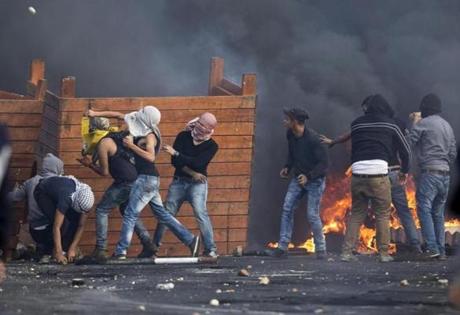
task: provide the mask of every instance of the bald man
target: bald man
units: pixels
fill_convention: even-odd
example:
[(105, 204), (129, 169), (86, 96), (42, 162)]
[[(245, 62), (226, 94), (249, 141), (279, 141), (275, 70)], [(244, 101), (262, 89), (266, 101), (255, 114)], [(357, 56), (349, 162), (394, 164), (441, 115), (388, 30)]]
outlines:
[[(206, 204), (208, 190), (207, 175), (207, 167), (215, 155), (218, 150), (218, 145), (212, 138), (217, 122), (216, 117), (210, 113), (204, 113), (199, 117), (195, 118), (186, 125), (186, 129), (178, 134), (172, 147), (168, 145), (163, 146), (163, 150), (171, 155), (171, 163), (175, 168), (174, 179), (169, 188), (165, 208), (174, 215), (176, 215), (184, 201), (188, 201), (192, 207), (202, 235), (204, 247), (204, 256), (213, 257), (217, 257), (217, 249), (214, 241), (212, 224), (209, 217)], [(166, 227), (162, 224), (158, 224), (155, 232), (154, 239), (155, 244), (159, 246)]]

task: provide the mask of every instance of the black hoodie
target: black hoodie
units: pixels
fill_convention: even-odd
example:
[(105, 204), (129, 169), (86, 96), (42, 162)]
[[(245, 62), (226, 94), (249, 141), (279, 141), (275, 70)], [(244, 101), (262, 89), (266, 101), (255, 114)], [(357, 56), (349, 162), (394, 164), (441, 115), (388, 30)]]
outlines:
[(367, 102), (368, 106), (366, 113), (352, 122), (351, 127), (352, 153), (352, 163), (360, 161), (377, 159), (386, 161), (390, 163), (394, 154), (395, 147), (398, 151), (401, 159), (401, 172), (406, 173), (409, 171), (410, 157), (410, 148), (403, 134), (400, 129), (392, 118), (390, 118), (389, 113), (394, 111), (388, 103), (381, 95), (378, 94), (371, 97)]

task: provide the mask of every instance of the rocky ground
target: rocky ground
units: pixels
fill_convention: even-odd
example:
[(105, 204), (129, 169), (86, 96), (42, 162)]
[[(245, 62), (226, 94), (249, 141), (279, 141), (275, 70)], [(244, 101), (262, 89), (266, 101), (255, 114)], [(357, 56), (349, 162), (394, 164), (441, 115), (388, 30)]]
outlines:
[[(215, 265), (165, 265), (139, 264), (134, 260), (122, 265), (94, 265), (76, 266), (40, 265), (22, 262), (8, 264), (8, 279), (0, 285), (0, 314), (140, 314), (145, 313), (168, 314), (279, 314), (283, 313), (324, 314), (456, 314), (448, 305), (446, 279), (452, 281), (457, 263), (454, 257), (445, 262), (408, 262), (404, 261), (384, 264), (378, 263), (374, 257), (363, 255), (358, 263), (340, 263), (337, 255), (323, 261), (318, 261), (312, 255), (302, 256), (291, 256), (287, 259), (276, 259), (265, 257), (221, 257)], [(81, 278), (83, 282), (75, 283), (74, 278)]]

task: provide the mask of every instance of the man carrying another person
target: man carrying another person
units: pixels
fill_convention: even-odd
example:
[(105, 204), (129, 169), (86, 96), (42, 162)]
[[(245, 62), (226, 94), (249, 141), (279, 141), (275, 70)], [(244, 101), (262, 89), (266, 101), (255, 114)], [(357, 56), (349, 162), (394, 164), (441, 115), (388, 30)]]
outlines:
[(316, 255), (318, 259), (324, 259), (326, 254), (326, 245), (320, 213), (320, 205), (326, 182), (326, 174), (329, 162), (327, 149), (320, 143), (319, 136), (315, 131), (306, 127), (306, 121), (309, 117), (307, 112), (302, 109), (296, 108), (288, 110), (284, 110), (285, 117), (284, 124), (287, 129), (288, 149), (288, 158), (285, 166), (280, 173), (281, 178), (288, 178), (289, 171), (293, 170), (295, 176), (290, 182), (284, 201), (281, 217), (280, 237), (278, 247), (274, 249), (268, 249), (264, 252), (269, 256), (278, 257), (286, 257), (293, 230), (294, 210), (299, 200), (306, 194), (307, 196), (307, 218), (310, 224), (312, 231), (315, 245)]
[[(208, 189), (207, 176), (207, 166), (215, 155), (218, 149), (217, 143), (211, 138), (217, 123), (215, 116), (210, 113), (205, 113), (186, 124), (186, 130), (178, 134), (172, 147), (166, 144), (163, 148), (166, 152), (171, 155), (171, 162), (175, 169), (174, 177), (173, 181), (169, 187), (167, 198), (165, 203), (165, 207), (171, 214), (176, 215), (184, 201), (188, 201), (192, 207), (200, 229), (204, 245), (204, 256), (217, 257), (217, 249), (214, 241), (212, 224), (209, 217), (206, 205)], [(154, 242), (159, 247), (165, 230), (165, 226), (159, 222), (154, 235)]]
[(418, 119), (414, 112), (410, 117), (414, 123), (409, 133), (408, 140), (413, 149), (414, 149), (420, 173), (417, 183), (416, 199), (417, 203), (417, 211), (421, 226), (422, 234), (427, 246), (426, 254), (428, 258), (433, 258), (446, 259), (445, 250), (445, 240), (444, 217), (445, 208), (450, 184), (450, 167), (454, 164), (457, 153), (456, 142), (453, 131), (449, 123), (440, 116), (442, 109), (441, 99), (435, 94), (427, 94), (422, 100), (420, 105), (421, 119)]
[[(104, 262), (107, 258), (107, 243), (108, 215), (113, 208), (118, 207), (122, 215), (123, 215), (128, 202), (131, 189), (138, 175), (133, 161), (134, 157), (132, 152), (123, 145), (123, 138), (130, 134), (126, 131), (110, 133), (100, 140), (93, 155), (98, 157), (91, 160), (87, 155), (78, 160), (81, 164), (91, 169), (101, 176), (111, 176), (114, 181), (106, 190), (101, 200), (96, 207), (96, 247), (93, 256), (97, 261)], [(144, 258), (152, 257), (156, 252), (156, 248), (151, 241), (149, 233), (139, 217), (134, 226), (134, 231), (139, 238), (143, 246), (143, 250), (137, 257)]]
[(88, 117), (98, 117), (117, 118), (126, 122), (130, 135), (123, 139), (123, 144), (134, 153), (135, 164), (137, 172), (137, 177), (131, 189), (128, 204), (125, 210), (121, 232), (120, 239), (116, 247), (114, 258), (121, 259), (126, 259), (127, 250), (130, 244), (135, 224), (138, 219), (140, 213), (147, 204), (149, 204), (155, 216), (159, 222), (165, 224), (185, 245), (189, 247), (193, 256), (197, 256), (200, 242), (199, 236), (195, 236), (167, 211), (164, 209), (159, 192), (159, 175), (155, 165), (155, 160), (161, 144), (161, 137), (158, 125), (160, 121), (161, 115), (158, 109), (152, 106), (147, 106), (138, 111), (127, 114), (107, 111), (99, 112), (88, 110)]

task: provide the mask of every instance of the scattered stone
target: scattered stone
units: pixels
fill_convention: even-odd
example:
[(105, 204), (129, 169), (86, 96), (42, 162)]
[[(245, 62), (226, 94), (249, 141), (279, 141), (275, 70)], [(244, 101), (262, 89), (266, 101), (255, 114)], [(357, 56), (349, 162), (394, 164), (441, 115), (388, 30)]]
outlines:
[(248, 265), (246, 268), (249, 270), (250, 269), (252, 269), (252, 265)]
[(263, 277), (259, 277), (259, 284), (264, 285), (268, 285), (270, 283), (270, 279), (266, 276), (261, 276)]
[(139, 305), (138, 308), (140, 311), (145, 311), (146, 309), (147, 308), (143, 305)]
[(244, 256), (243, 255), (243, 247), (241, 246), (237, 246), (233, 251), (233, 256), (238, 257)]
[(175, 286), (174, 283), (160, 283), (156, 285), (156, 289), (161, 290), (166, 290), (168, 291), (174, 289)]
[(322, 309), (315, 309), (314, 312), (314, 314), (320, 314), (324, 313), (324, 310)]
[(218, 306), (220, 305), (219, 300), (215, 299), (211, 299), (209, 303), (211, 306)]
[(226, 292), (224, 293), (233, 293), (236, 291), (233, 289), (229, 289), (224, 291)]
[(385, 275), (388, 276), (389, 274), (389, 272), (385, 272)]
[(298, 289), (296, 288), (294, 288), (290, 291), (293, 292), (298, 292)]
[(185, 280), (184, 279), (183, 277), (182, 277), (180, 277), (175, 280), (180, 282)]
[(442, 285), (447, 286), (449, 282), (448, 279), (440, 279), (439, 278), (438, 283)]
[(84, 279), (80, 278), (76, 278), (72, 279), (72, 286), (81, 286), (85, 284), (85, 283)]
[(404, 286), (409, 286), (409, 284), (408, 280), (405, 279), (400, 281), (400, 286), (406, 287)]
[(331, 257), (326, 260), (329, 262), (334, 262), (335, 260), (335, 259)]
[(247, 277), (249, 276), (249, 271), (246, 269), (242, 269), (238, 272), (238, 276), (242, 276)]
[(221, 289), (217, 289), (216, 292), (218, 294), (222, 293), (222, 290)]

